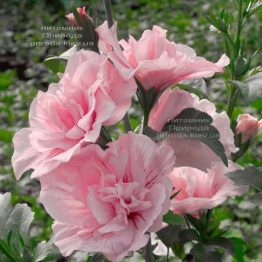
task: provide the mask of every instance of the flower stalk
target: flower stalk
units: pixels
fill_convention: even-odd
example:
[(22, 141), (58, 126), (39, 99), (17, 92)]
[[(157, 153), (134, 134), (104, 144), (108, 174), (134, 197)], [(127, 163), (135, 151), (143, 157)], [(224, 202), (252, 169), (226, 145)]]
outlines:
[(151, 238), (150, 233), (148, 233), (149, 235), (149, 239), (147, 244), (144, 249), (144, 253), (145, 259), (146, 262), (152, 262), (154, 261), (153, 258), (152, 246), (151, 242)]
[(106, 13), (106, 17), (108, 24), (109, 29), (114, 24), (111, 5), (111, 0), (103, 0), (105, 12)]

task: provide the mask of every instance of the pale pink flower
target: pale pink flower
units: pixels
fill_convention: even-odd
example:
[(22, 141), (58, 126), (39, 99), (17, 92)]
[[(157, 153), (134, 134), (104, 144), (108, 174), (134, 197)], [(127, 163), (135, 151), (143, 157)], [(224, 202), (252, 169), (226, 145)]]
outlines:
[(229, 166), (227, 169), (223, 163), (217, 163), (205, 172), (195, 168), (189, 167), (184, 167), (174, 168), (174, 169), (170, 176), (174, 189), (174, 193), (179, 192), (171, 201), (171, 209), (174, 213), (182, 215), (191, 214), (195, 216), (199, 216), (199, 212), (203, 210), (211, 209), (223, 203), (230, 197), (242, 195), (248, 190), (248, 186), (238, 186), (224, 174), (240, 169), (242, 168), (229, 160)]
[(44, 205), (48, 213), (55, 219), (54, 229), (54, 241), (64, 256), (69, 256), (73, 251), (78, 250), (88, 252), (101, 252), (113, 261), (119, 261), (125, 257), (129, 251), (135, 251), (146, 245), (148, 238), (144, 233), (158, 231), (162, 226), (162, 217), (169, 210), (172, 186), (168, 177), (174, 166), (174, 156), (171, 148), (164, 145), (159, 146), (146, 136), (129, 133), (108, 144), (109, 148), (104, 151), (97, 145), (90, 145), (81, 149), (70, 161), (61, 165), (47, 175), (40, 178), (41, 186), (40, 200)]
[(117, 42), (116, 25), (115, 23), (109, 30), (107, 22), (105, 22), (96, 29), (99, 37), (99, 46), (102, 51), (108, 54), (116, 65), (127, 66), (126, 70), (122, 67), (122, 72), (127, 78), (134, 75), (142, 83), (143, 87), (147, 90), (153, 87), (158, 91), (170, 85), (178, 83), (183, 80), (196, 79), (206, 77), (211, 77), (217, 72), (223, 72), (223, 67), (229, 64), (229, 58), (224, 54), (217, 63), (213, 63), (202, 57), (197, 56), (193, 49), (185, 45), (179, 44), (169, 41), (166, 37), (166, 33), (167, 31), (158, 26), (153, 26), (153, 29), (144, 31), (141, 38), (137, 40), (130, 35), (128, 42), (124, 40), (118, 41), (124, 50), (122, 52)]
[(80, 51), (70, 57), (64, 75), (58, 84), (51, 84), (46, 93), (39, 91), (37, 96), (32, 103), (30, 110), (29, 119), (30, 127), (20, 130), (15, 136), (13, 140), (14, 144), (14, 154), (12, 158), (12, 163), (16, 177), (19, 179), (24, 172), (30, 169), (35, 169), (31, 177), (36, 177), (47, 173), (57, 166), (62, 162), (67, 162), (80, 148), (88, 143), (94, 143), (99, 136), (102, 125), (111, 125), (120, 121), (130, 106), (132, 96), (136, 90), (136, 85), (133, 79), (126, 81), (122, 78), (109, 60), (105, 56), (89, 51)]
[[(88, 20), (93, 21), (91, 17), (86, 13), (86, 8), (85, 6), (83, 7), (79, 7), (78, 6), (77, 11), (82, 22), (83, 20), (83, 23), (86, 19), (90, 19)], [(74, 27), (80, 26), (80, 25), (74, 16), (74, 14), (72, 13), (70, 13), (65, 16), (68, 20), (68, 21), (71, 26), (76, 26)]]
[[(232, 152), (238, 151), (234, 144), (234, 135), (230, 127), (230, 121), (225, 111), (217, 114), (215, 105), (209, 101), (205, 99), (200, 100), (197, 96), (186, 91), (178, 89), (171, 90), (169, 87), (160, 97), (150, 112), (149, 121), (149, 126), (157, 131), (161, 131), (167, 122), (174, 119), (177, 116), (186, 108), (193, 108), (209, 114), (213, 119), (212, 125), (220, 132), (220, 141), (224, 146), (226, 155), (229, 157)], [(177, 137), (174, 135), (161, 142), (171, 146), (173, 149), (176, 156), (176, 166), (186, 166), (195, 167), (205, 171), (208, 169), (213, 161), (220, 161), (219, 157), (206, 145), (198, 140), (188, 139)]]
[(258, 119), (249, 114), (240, 114), (238, 117), (237, 121), (236, 132), (238, 134), (242, 133), (241, 142), (244, 143), (246, 142), (258, 134), (259, 131), (262, 127), (262, 120), (259, 121)]

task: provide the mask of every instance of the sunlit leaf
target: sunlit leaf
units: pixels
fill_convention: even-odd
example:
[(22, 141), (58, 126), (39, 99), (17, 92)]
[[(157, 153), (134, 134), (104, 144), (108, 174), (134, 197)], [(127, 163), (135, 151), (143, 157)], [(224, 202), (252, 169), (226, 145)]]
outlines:
[(54, 245), (52, 240), (48, 241), (49, 242), (44, 241), (40, 242), (37, 246), (37, 247), (33, 260), (34, 262), (38, 262), (43, 260), (49, 256), (57, 254), (58, 252), (57, 248)]

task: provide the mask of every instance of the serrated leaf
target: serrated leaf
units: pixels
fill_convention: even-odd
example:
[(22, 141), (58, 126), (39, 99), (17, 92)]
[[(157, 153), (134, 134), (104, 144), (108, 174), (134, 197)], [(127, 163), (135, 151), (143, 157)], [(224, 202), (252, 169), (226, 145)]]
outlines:
[(262, 189), (262, 171), (260, 170), (256, 167), (252, 166), (249, 166), (244, 169), (245, 170), (240, 169), (226, 174), (227, 176), (238, 184), (241, 185), (248, 185), (256, 189), (261, 191)]

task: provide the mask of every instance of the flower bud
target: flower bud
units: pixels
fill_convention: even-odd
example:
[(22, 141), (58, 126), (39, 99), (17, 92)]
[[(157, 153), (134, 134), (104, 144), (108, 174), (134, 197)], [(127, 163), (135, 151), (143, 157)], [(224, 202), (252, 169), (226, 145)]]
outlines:
[(68, 20), (68, 21), (71, 26), (75, 26), (76, 27), (81, 25), (88, 20), (93, 22), (92, 18), (86, 13), (86, 8), (85, 6), (83, 7), (78, 7), (77, 10), (78, 13), (81, 21), (81, 24), (78, 22), (73, 13), (69, 13), (69, 14), (65, 16)]
[(237, 121), (236, 132), (238, 134), (242, 134), (241, 142), (244, 143), (246, 142), (255, 136), (259, 131), (262, 126), (262, 120), (258, 121), (258, 119), (254, 117), (249, 114), (240, 114), (238, 117)]

